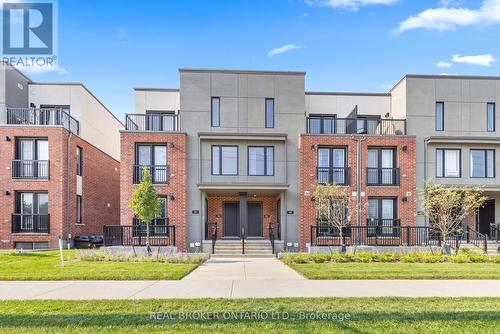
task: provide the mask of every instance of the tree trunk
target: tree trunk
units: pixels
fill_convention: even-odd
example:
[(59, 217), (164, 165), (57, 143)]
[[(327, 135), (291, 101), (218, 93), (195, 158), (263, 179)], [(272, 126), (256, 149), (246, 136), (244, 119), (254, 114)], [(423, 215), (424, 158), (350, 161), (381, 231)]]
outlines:
[(152, 253), (150, 246), (149, 240), (150, 232), (149, 227), (150, 229), (150, 223), (146, 223), (146, 244), (148, 256), (149, 255), (153, 254)]

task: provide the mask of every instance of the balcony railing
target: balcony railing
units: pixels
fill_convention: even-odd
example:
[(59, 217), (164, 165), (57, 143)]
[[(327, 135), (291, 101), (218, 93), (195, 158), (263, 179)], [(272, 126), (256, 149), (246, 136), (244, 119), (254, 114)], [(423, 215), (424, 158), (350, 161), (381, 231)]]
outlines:
[(367, 186), (398, 185), (400, 184), (400, 168), (366, 168)]
[(16, 213), (12, 215), (12, 233), (50, 233), (50, 215), (46, 214), (22, 214)]
[(317, 182), (321, 184), (332, 184), (345, 185), (349, 185), (350, 167), (335, 167), (331, 168), (327, 167), (317, 167)]
[(126, 114), (126, 130), (133, 131), (155, 131), (172, 132), (179, 131), (178, 120), (178, 116), (174, 114), (168, 113), (156, 113), (154, 114)]
[(146, 168), (150, 174), (152, 183), (157, 184), (167, 184), (169, 181), (169, 167), (166, 165), (134, 165), (133, 170), (133, 184), (137, 184), (141, 182), (143, 178), (143, 169)]
[(36, 179), (49, 180), (49, 160), (12, 160), (12, 179)]
[(390, 119), (368, 118), (338, 118), (331, 116), (309, 116), (306, 121), (308, 134), (357, 134), (380, 135), (406, 135), (406, 120), (402, 119)]
[(79, 122), (65, 111), (61, 109), (46, 109), (24, 108), (7, 108), (7, 124), (22, 125), (35, 125), (58, 126), (62, 126), (73, 133), (80, 134)]
[[(104, 241), (105, 246), (121, 245), (126, 246), (142, 246), (146, 245), (147, 239), (147, 232), (145, 224), (139, 224), (135, 225), (105, 225), (103, 229)], [(151, 246), (176, 246), (176, 232), (175, 225), (150, 225), (150, 233), (149, 242)]]

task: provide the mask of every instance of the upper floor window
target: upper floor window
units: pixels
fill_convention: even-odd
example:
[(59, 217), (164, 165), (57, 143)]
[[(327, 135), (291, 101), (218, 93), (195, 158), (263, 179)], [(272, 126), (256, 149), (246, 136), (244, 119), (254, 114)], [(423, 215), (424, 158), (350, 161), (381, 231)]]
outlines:
[(145, 131), (177, 131), (175, 111), (156, 111), (146, 110), (146, 116)]
[(494, 150), (490, 149), (486, 150), (480, 149), (470, 149), (470, 176), (480, 178), (495, 178), (495, 155)]
[(48, 179), (49, 173), (49, 156), (48, 141), (47, 139), (25, 138), (16, 139), (16, 145), (15, 158), (12, 164), (12, 174), (13, 178), (25, 178)]
[[(357, 115), (355, 120), (351, 119), (346, 120), (346, 126), (348, 129), (349, 133), (366, 134), (375, 134), (379, 125), (381, 121), (380, 116), (368, 115)], [(354, 129), (349, 129), (349, 128), (355, 126), (355, 132)]]
[(153, 183), (168, 183), (167, 152), (167, 145), (157, 144), (138, 144), (136, 148), (136, 161), (134, 169), (134, 182), (139, 183), (142, 179), (143, 171), (145, 167), (148, 171)]
[(77, 147), (76, 152), (76, 165), (77, 169), (76, 171), (77, 175), (81, 176), (82, 174), (82, 166), (83, 168), (82, 161), (83, 163), (82, 149), (81, 147)]
[(211, 126), (214, 127), (220, 127), (220, 98), (218, 97), (212, 97), (211, 100)]
[(346, 148), (342, 147), (320, 147), (318, 150), (317, 173), (317, 183), (328, 184), (332, 183), (339, 184), (348, 184), (347, 152)]
[(438, 131), (444, 131), (444, 102), (436, 102), (435, 109), (435, 130)]
[(461, 157), (461, 153), (460, 149), (436, 149), (436, 177), (446, 177), (457, 178), (461, 176), (461, 162), (460, 164)]
[(333, 134), (334, 132), (335, 119), (335, 115), (310, 115), (307, 120), (307, 133), (314, 134)]
[(494, 132), (495, 130), (495, 103), (487, 103), (487, 131), (490, 132)]
[(274, 99), (272, 98), (266, 98), (265, 103), (265, 127), (268, 128), (274, 128)]
[(367, 185), (397, 185), (399, 181), (398, 169), (396, 167), (396, 150), (393, 148), (369, 148), (368, 151)]
[(238, 175), (238, 146), (224, 146), (218, 145), (216, 146), (212, 146), (212, 175)]
[(248, 175), (257, 176), (270, 176), (274, 175), (274, 147), (270, 146), (268, 147), (264, 147), (248, 146)]

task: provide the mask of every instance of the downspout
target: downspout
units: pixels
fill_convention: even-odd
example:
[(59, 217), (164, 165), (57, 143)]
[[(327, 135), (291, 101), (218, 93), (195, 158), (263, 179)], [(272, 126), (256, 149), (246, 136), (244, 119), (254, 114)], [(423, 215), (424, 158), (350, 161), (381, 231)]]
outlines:
[(361, 226), (361, 202), (362, 180), (362, 146), (362, 142), (366, 140), (365, 135), (360, 138), (354, 135), (351, 135), (351, 138), (357, 142), (357, 161), (356, 178), (357, 182), (356, 197), (356, 211), (357, 219), (356, 221), (358, 226)]
[[(428, 143), (427, 139), (424, 139), (424, 181), (424, 186), (425, 188), (425, 183), (427, 179), (427, 157)], [(425, 226), (428, 226), (428, 219), (427, 215), (424, 215), (424, 220)], [(418, 195), (417, 193), (416, 195)], [(419, 204), (421, 204), (420, 202)]]
[(66, 198), (67, 202), (65, 206), (66, 208), (66, 232), (67, 244), (68, 250), (70, 247), (70, 235), (71, 229), (70, 225), (71, 217), (70, 211), (71, 205), (70, 206), (71, 200), (70, 188), (71, 172), (71, 153), (70, 155), (71, 147), (71, 138), (74, 133), (70, 131), (69, 135), (67, 139), (67, 171)]

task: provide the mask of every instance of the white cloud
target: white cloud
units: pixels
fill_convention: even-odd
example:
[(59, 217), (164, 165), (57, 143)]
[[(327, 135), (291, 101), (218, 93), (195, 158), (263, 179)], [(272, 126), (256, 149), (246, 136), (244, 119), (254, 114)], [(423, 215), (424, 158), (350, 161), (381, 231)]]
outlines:
[(342, 8), (355, 11), (359, 9), (359, 7), (369, 5), (388, 5), (396, 2), (399, 0), (306, 0), (306, 3), (312, 6), (316, 6), (336, 8)]
[(452, 61), (456, 63), (463, 63), (467, 64), (478, 65), (488, 67), (492, 65), (492, 63), (496, 61), (496, 59), (491, 54), (487, 54), (471, 56), (463, 56), (456, 54), (457, 55), (453, 55)]
[(272, 57), (276, 55), (278, 55), (282, 53), (297, 49), (301, 49), (303, 47), (293, 44), (289, 44), (287, 45), (286, 45), (269, 50), (267, 54), (267, 57)]
[(20, 65), (15, 67), (26, 74), (32, 74), (36, 75), (38, 74), (51, 73), (66, 74), (69, 72), (64, 68), (58, 66), (58, 65), (36, 66), (25, 66)]
[(462, 5), (464, 1), (465, 0), (440, 0), (439, 3), (440, 6), (445, 7), (458, 7)]
[(453, 66), (453, 64), (449, 62), (439, 61), (436, 65), (437, 67), (444, 68), (448, 68)]
[(445, 6), (438, 8), (433, 8), (425, 10), (404, 20), (395, 31), (400, 33), (408, 30), (417, 29), (425, 29), (442, 31), (449, 30), (454, 30), (458, 27), (482, 24), (487, 24), (500, 23), (500, 0), (483, 0), (479, 9), (471, 9), (459, 7), (450, 7), (450, 4), (457, 4), (454, 2), (445, 1)]

